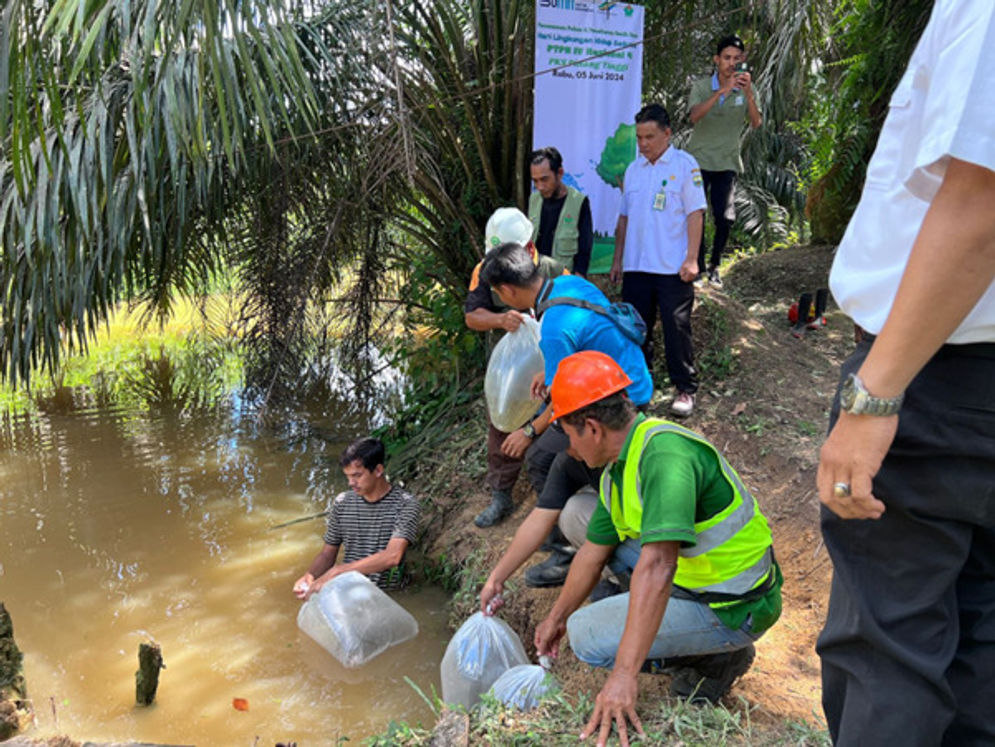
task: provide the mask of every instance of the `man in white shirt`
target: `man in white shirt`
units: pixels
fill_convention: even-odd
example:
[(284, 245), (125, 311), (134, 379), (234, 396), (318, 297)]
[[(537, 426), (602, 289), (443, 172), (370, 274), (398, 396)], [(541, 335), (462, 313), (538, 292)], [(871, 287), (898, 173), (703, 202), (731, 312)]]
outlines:
[(840, 307), (853, 318), (863, 339), (842, 370), (841, 388), (833, 408), (834, 425), (822, 450), (818, 476), (824, 538), (835, 568), (827, 622), (817, 646), (823, 665), (823, 703), (831, 735), (837, 744), (995, 745), (995, 151), (995, 101), (991, 93), (990, 52), (995, 46), (995, 5), (989, 0), (939, 0), (891, 102), (890, 110), (868, 169), (863, 195), (837, 253), (829, 283)]
[(665, 357), (669, 377), (676, 390), (670, 412), (683, 418), (693, 411), (698, 382), (693, 356), (691, 314), (694, 298), (694, 281), (698, 274), (698, 253), (706, 203), (699, 166), (691, 155), (671, 145), (670, 117), (661, 104), (649, 104), (641, 109), (635, 116), (638, 155), (625, 171), (622, 199), (615, 234), (615, 251), (610, 276), (612, 283), (622, 282), (622, 298), (634, 306), (647, 325), (648, 335), (643, 348), (648, 368), (652, 371), (652, 332), (659, 307), (664, 336)]

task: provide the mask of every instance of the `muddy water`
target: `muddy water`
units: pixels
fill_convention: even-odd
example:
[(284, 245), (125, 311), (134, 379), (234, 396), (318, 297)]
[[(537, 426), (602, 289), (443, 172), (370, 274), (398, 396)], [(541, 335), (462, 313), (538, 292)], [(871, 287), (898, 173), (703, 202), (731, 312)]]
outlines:
[[(354, 432), (319, 438), (290, 439), (257, 429), (249, 419), (159, 417), (109, 410), (61, 415), (25, 416), (0, 422), (0, 597), (12, 615), (38, 722), (31, 736), (65, 733), (80, 739), (149, 741), (206, 745), (263, 745), (292, 740), (308, 745), (334, 744), (340, 735), (356, 739), (383, 730), (390, 720), (431, 723), (431, 710), (403, 678), (407, 676), (427, 694), (439, 689), (438, 666), (446, 641), (443, 593), (430, 588), (403, 593), (397, 599), (420, 620), (420, 635), (357, 670), (346, 670), (296, 628), (297, 601), (289, 590), (321, 545), (321, 519), (274, 530), (270, 527), (321, 510), (344, 483), (333, 460)], [(147, 709), (133, 705), (138, 644), (149, 637), (161, 644), (165, 662), (156, 703)], [(233, 708), (235, 697), (248, 700), (248, 711)]]

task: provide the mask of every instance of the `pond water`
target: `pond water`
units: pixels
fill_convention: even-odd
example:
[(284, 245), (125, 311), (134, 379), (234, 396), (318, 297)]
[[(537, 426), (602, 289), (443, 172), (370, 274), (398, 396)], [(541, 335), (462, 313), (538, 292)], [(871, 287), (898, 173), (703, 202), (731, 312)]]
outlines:
[[(295, 627), (299, 604), (290, 589), (320, 547), (324, 521), (316, 519), (273, 530), (275, 525), (324, 510), (329, 499), (345, 486), (336, 455), (363, 427), (355, 422), (313, 422), (324, 436), (317, 439), (306, 418), (277, 432), (248, 418), (138, 414), (110, 408), (8, 417), (0, 422), (0, 595), (11, 615), (37, 717), (30, 737), (63, 733), (81, 739), (211, 745), (335, 744), (339, 736), (356, 740), (383, 730), (392, 719), (431, 724), (431, 710), (405, 677), (428, 695), (439, 690), (439, 665), (447, 639), (444, 593), (434, 588), (414, 589), (396, 597), (419, 621), (420, 635), (356, 670), (346, 670)], [(149, 637), (161, 645), (165, 663), (155, 704), (145, 709), (134, 705), (138, 644)], [(233, 708), (235, 697), (248, 701), (248, 711)]]

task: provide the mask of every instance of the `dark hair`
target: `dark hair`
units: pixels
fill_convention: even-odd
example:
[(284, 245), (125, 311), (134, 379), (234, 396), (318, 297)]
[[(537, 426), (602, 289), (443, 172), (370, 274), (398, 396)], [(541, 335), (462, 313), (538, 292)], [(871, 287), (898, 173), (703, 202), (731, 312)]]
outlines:
[(717, 56), (721, 55), (722, 51), (728, 47), (734, 47), (745, 53), (745, 47), (741, 38), (735, 35), (728, 35), (723, 37), (717, 42), (716, 51)]
[(502, 284), (526, 288), (539, 274), (539, 269), (528, 250), (518, 243), (509, 242), (501, 245), (494, 250), (488, 253), (483, 261), (479, 274), (479, 279), (492, 287)]
[(636, 125), (652, 121), (657, 123), (661, 130), (671, 127), (671, 121), (669, 115), (663, 105), (656, 103), (644, 105), (635, 116)]
[(367, 470), (372, 471), (379, 465), (383, 465), (385, 461), (385, 446), (379, 439), (367, 437), (352, 442), (344, 451), (339, 459), (341, 467), (346, 467), (358, 460)]
[(576, 429), (582, 428), (587, 418), (594, 419), (610, 430), (618, 431), (623, 429), (636, 414), (635, 407), (624, 390), (612, 394), (596, 402), (563, 416), (561, 420)]
[(563, 159), (561, 154), (555, 147), (547, 146), (533, 151), (530, 155), (530, 163), (533, 165), (539, 165), (544, 161), (548, 161), (550, 169), (555, 173), (561, 169), (563, 164)]

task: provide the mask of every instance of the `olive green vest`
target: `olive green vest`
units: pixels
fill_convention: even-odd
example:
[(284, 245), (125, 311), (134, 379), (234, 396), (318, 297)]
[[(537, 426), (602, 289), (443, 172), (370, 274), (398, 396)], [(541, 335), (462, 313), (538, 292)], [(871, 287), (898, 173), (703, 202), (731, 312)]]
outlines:
[[(572, 271), (574, 258), (578, 250), (579, 231), (578, 226), (581, 209), (585, 195), (574, 188), (567, 186), (567, 195), (560, 213), (553, 239), (551, 256), (563, 264), (567, 269)], [(539, 192), (535, 191), (530, 195), (529, 204), (529, 218), (533, 225), (532, 242), (536, 241), (540, 224), (542, 208), (542, 198)]]
[[(731, 503), (719, 513), (695, 524), (696, 546), (680, 548), (674, 584), (696, 593), (715, 593), (725, 595), (744, 595), (764, 582), (772, 568), (771, 535), (767, 522), (756, 502), (738, 476), (717, 449), (702, 436), (681, 426), (662, 419), (647, 419), (635, 425), (624, 467), (621, 498), (607, 468), (602, 475), (600, 498), (610, 515), (620, 540), (640, 537), (643, 503), (639, 473), (640, 462), (646, 445), (653, 436), (665, 432), (674, 433), (707, 446), (717, 456), (723, 476), (732, 488), (734, 497)], [(710, 606), (721, 606), (728, 602), (717, 602)]]

